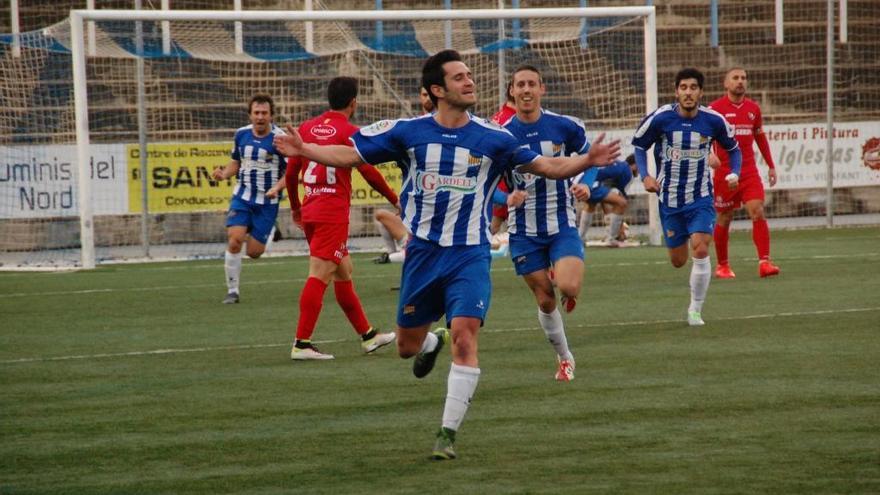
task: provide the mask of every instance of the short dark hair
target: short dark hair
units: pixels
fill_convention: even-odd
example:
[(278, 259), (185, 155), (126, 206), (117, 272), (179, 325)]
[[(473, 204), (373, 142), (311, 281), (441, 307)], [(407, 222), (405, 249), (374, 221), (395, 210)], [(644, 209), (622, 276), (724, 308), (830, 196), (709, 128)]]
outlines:
[(694, 68), (684, 68), (679, 71), (676, 75), (675, 82), (675, 87), (677, 88), (681, 81), (687, 79), (696, 79), (699, 88), (702, 89), (704, 85), (704, 75), (698, 69)]
[(268, 104), (270, 111), (270, 115), (274, 115), (274, 102), (268, 94), (259, 93), (252, 96), (248, 104), (248, 114), (250, 115), (252, 108), (255, 103), (264, 104)]
[(511, 73), (509, 87), (511, 87), (513, 83), (513, 80), (516, 74), (523, 71), (530, 71), (538, 74), (539, 78), (539, 82), (543, 83), (543, 78), (541, 73), (539, 69), (532, 65), (528, 64), (523, 64), (519, 66)]
[(328, 85), (327, 94), (329, 106), (333, 110), (340, 110), (346, 108), (352, 100), (356, 98), (358, 94), (358, 80), (352, 77), (340, 76), (332, 79)]
[(625, 159), (626, 162), (630, 165), (634, 164), (635, 162), (635, 157), (633, 153), (630, 153)]
[(460, 54), (455, 50), (450, 49), (441, 51), (430, 57), (425, 62), (422, 69), (422, 85), (427, 91), (432, 102), (437, 107), (438, 99), (430, 89), (432, 85), (439, 85), (445, 89), (445, 71), (442, 66), (449, 62), (462, 61)]

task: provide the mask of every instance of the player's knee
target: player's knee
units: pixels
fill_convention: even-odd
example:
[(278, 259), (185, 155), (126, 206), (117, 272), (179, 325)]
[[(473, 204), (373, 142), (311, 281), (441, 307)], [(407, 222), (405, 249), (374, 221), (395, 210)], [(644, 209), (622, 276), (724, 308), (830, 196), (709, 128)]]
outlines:
[(687, 255), (681, 255), (678, 254), (670, 256), (670, 261), (672, 265), (676, 268), (681, 268), (687, 263), (688, 259)]
[(548, 314), (554, 311), (556, 307), (555, 299), (551, 298), (547, 299), (546, 298), (538, 301), (538, 305), (541, 312)]
[(752, 221), (760, 221), (765, 219), (764, 211), (763, 208), (759, 207), (749, 211), (749, 214)]
[(552, 312), (555, 308), (555, 294), (552, 289), (548, 292), (540, 289), (534, 292), (535, 297), (538, 305), (542, 312), (547, 313)]
[(247, 256), (251, 258), (252, 259), (257, 259), (261, 257), (264, 253), (264, 249), (257, 248), (255, 249), (248, 249), (247, 252)]
[(228, 239), (228, 245), (227, 249), (232, 253), (236, 253), (240, 252), (244, 244), (242, 240), (237, 237), (230, 236)]
[(413, 357), (420, 352), (423, 343), (417, 339), (411, 332), (398, 331), (396, 341), (398, 353), (400, 357), (405, 359)]
[(455, 335), (454, 333), (452, 338), (453, 342), (452, 351), (453, 359), (458, 362), (467, 361), (474, 357), (476, 353), (476, 341), (469, 336), (465, 336), (461, 334)]
[(702, 245), (695, 248), (692, 253), (693, 257), (699, 259), (706, 258), (708, 255), (708, 245)]
[(398, 354), (401, 358), (406, 359), (410, 358), (416, 355), (420, 351), (420, 346), (416, 346), (411, 343), (401, 339), (397, 339), (397, 346)]

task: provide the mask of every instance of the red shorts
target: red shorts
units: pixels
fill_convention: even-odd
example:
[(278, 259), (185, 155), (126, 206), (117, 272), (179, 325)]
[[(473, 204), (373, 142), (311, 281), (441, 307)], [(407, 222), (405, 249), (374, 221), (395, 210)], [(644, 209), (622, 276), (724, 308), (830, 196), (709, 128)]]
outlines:
[(723, 177), (716, 176), (713, 181), (714, 191), (715, 196), (714, 205), (717, 212), (724, 212), (734, 210), (739, 208), (745, 203), (752, 200), (759, 200), (764, 201), (765, 197), (763, 184), (760, 175), (756, 174), (741, 178), (736, 189), (731, 191)]
[(495, 204), (493, 207), (493, 216), (501, 218), (506, 220), (508, 217), (508, 208), (506, 205), (502, 205)]
[(348, 231), (349, 225), (346, 223), (303, 222), (303, 228), (309, 247), (310, 256), (331, 261), (338, 265), (344, 257), (349, 254), (347, 247)]

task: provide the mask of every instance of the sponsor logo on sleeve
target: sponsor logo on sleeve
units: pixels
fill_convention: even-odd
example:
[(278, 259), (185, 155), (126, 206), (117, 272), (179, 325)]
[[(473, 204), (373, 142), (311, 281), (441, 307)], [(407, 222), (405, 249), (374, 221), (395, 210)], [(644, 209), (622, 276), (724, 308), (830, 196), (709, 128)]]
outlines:
[(376, 136), (384, 133), (390, 130), (396, 125), (397, 121), (393, 120), (381, 120), (361, 129), (360, 133), (365, 136)]

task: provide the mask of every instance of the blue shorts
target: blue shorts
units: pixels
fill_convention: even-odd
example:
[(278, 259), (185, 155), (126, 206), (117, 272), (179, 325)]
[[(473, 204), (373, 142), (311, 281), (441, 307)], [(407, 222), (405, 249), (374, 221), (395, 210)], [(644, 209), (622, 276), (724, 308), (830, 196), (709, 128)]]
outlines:
[(548, 268), (562, 257), (574, 256), (584, 259), (584, 246), (577, 230), (566, 225), (559, 233), (542, 237), (528, 236), (521, 234), (511, 234), (509, 238), (511, 256), (517, 275), (524, 275)]
[(226, 227), (237, 226), (246, 226), (251, 237), (262, 244), (266, 244), (275, 222), (279, 208), (279, 204), (265, 204), (261, 205), (248, 203), (237, 197), (233, 197), (227, 214)]
[(661, 202), (659, 212), (665, 241), (668, 248), (675, 248), (687, 242), (692, 233), (713, 233), (716, 219), (716, 214), (711, 197), (697, 199), (694, 203), (678, 208), (668, 208)]
[(606, 198), (612, 189), (604, 185), (599, 185), (594, 188), (590, 188), (590, 196), (588, 199), (588, 204), (593, 205), (599, 204), (600, 202)]
[(491, 259), (488, 245), (442, 247), (435, 243), (412, 237), (406, 248), (406, 256), (403, 264), (397, 318), (398, 325), (405, 328), (421, 326), (438, 320), (445, 314), (448, 321), (456, 317), (473, 317), (484, 320), (489, 307), (491, 292), (490, 265)]

